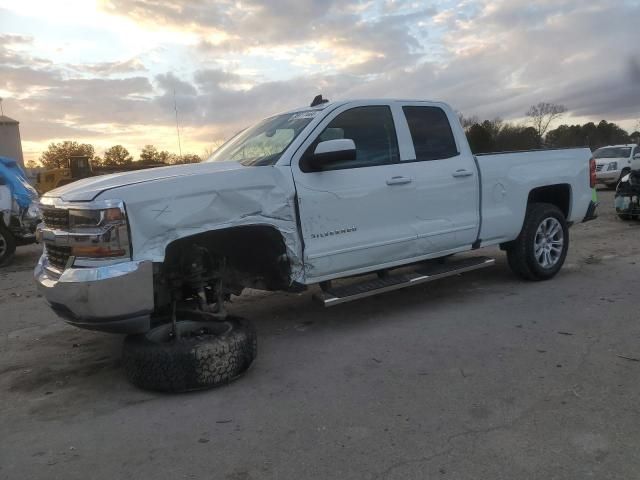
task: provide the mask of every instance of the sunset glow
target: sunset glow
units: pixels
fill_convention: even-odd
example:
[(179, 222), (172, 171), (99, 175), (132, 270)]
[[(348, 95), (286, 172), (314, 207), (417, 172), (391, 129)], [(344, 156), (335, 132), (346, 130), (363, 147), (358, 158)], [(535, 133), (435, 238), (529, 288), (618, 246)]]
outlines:
[(384, 0), (339, 2), (307, 0), (256, 1), (68, 0), (57, 2), (33, 0), (0, 0), (0, 94), (5, 114), (20, 121), (25, 160), (36, 159), (50, 142), (73, 140), (94, 144), (97, 155), (113, 144), (122, 144), (136, 156), (145, 143), (177, 153), (178, 146), (174, 106), (174, 90), (183, 151), (199, 154), (258, 118), (308, 103), (318, 92), (331, 99), (362, 97), (413, 97), (445, 100), (465, 114), (519, 120), (530, 105), (542, 101), (564, 103), (569, 110), (568, 122), (606, 119), (632, 130), (640, 117), (640, 90), (637, 21), (640, 16), (638, 1), (561, 1), (487, 0), (408, 2)]

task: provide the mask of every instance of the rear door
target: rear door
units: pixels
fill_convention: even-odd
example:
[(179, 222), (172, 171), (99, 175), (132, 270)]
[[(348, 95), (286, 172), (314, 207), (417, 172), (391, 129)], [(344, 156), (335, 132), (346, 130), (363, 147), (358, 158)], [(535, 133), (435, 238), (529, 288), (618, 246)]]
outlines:
[[(479, 179), (475, 160), (466, 143), (463, 132), (450, 110), (442, 105), (423, 102), (398, 102), (393, 106), (401, 142), (407, 149), (401, 162), (403, 174), (411, 179), (414, 186), (411, 200), (404, 208), (410, 209), (411, 224), (417, 233), (418, 251), (423, 255), (471, 246), (477, 238), (479, 226)], [(402, 139), (403, 135), (409, 138)]]
[[(412, 192), (414, 186), (399, 161), (399, 148), (391, 105), (384, 102), (377, 104), (351, 102), (334, 110), (321, 122), (293, 156), (291, 166), (296, 186), (302, 235), (304, 242), (304, 256), (306, 276), (309, 282), (324, 280), (347, 273), (351, 274), (410, 258), (416, 255), (416, 233), (411, 224), (406, 206), (415, 196)], [(313, 153), (317, 144), (321, 141), (341, 138), (352, 139), (356, 146), (356, 159), (315, 171), (306, 166), (305, 158)]]

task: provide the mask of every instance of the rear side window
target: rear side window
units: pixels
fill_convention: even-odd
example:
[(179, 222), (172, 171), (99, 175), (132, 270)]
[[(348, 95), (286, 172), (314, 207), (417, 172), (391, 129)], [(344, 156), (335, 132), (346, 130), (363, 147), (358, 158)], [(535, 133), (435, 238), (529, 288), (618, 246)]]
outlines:
[(453, 157), (459, 154), (449, 122), (445, 113), (441, 108), (425, 106), (404, 106), (403, 109), (410, 131), (416, 155), (416, 160), (421, 161), (435, 160)]
[(335, 117), (305, 153), (301, 166), (302, 171), (309, 171), (305, 164), (305, 157), (311, 156), (319, 142), (337, 139), (352, 139), (356, 147), (356, 159), (340, 163), (335, 163), (323, 170), (330, 170), (366, 167), (394, 163), (399, 160), (399, 152), (395, 128), (391, 111), (388, 106), (366, 106), (364, 107), (356, 107), (345, 111)]

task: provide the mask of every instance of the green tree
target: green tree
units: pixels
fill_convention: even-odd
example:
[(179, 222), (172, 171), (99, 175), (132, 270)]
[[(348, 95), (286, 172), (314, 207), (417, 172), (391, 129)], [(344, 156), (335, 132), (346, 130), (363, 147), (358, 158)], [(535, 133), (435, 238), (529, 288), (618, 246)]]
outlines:
[(157, 160), (155, 161), (167, 164), (174, 163), (174, 159), (178, 157), (177, 156), (168, 152), (169, 151), (162, 150), (157, 153)]
[(148, 164), (163, 163), (167, 164), (172, 163), (172, 161), (175, 156), (167, 151), (160, 151), (153, 145), (145, 145), (142, 150), (140, 154), (140, 161), (144, 164)]
[(144, 163), (153, 163), (157, 162), (158, 150), (154, 145), (145, 145), (141, 151), (140, 156), (140, 161)]
[(103, 165), (110, 166), (117, 166), (126, 165), (132, 163), (133, 159), (126, 148), (121, 145), (114, 145), (105, 151), (104, 154)]
[(41, 156), (39, 159), (40, 163), (47, 169), (67, 167), (69, 157), (74, 156), (86, 156), (91, 160), (94, 156), (94, 147), (89, 144), (81, 144), (75, 141), (66, 141), (59, 143), (50, 143), (46, 151)]
[(38, 167), (38, 165), (36, 161), (32, 159), (31, 159), (26, 162), (26, 168), (33, 169)]
[(597, 125), (592, 122), (589, 122), (582, 125), (561, 125), (555, 129), (548, 132), (545, 138), (545, 142), (548, 146), (556, 148), (587, 146), (594, 150), (603, 146), (632, 142), (633, 138), (623, 129), (613, 122), (609, 122), (602, 120)]
[(174, 164), (184, 164), (199, 163), (203, 160), (202, 159), (199, 155), (195, 154), (185, 154), (181, 156), (175, 156), (171, 159), (171, 163)]
[(467, 140), (468, 140), (472, 153), (487, 153), (495, 150), (495, 143), (490, 131), (481, 124), (477, 123), (469, 127), (466, 133)]
[(535, 149), (540, 147), (540, 140), (537, 132), (535, 128), (518, 125), (505, 124), (501, 129), (495, 140), (496, 147), (496, 151), (514, 151)]

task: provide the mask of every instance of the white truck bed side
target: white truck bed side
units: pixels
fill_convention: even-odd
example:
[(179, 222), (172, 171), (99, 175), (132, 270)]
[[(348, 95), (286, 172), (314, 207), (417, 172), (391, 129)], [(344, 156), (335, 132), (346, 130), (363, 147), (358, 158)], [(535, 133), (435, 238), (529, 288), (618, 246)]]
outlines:
[(529, 193), (535, 188), (553, 185), (569, 185), (571, 194), (568, 221), (579, 222), (584, 218), (591, 199), (591, 189), (589, 183), (589, 161), (592, 155), (588, 148), (568, 149), (476, 155), (481, 175), (480, 181), (481, 189), (481, 227), (479, 237), (484, 245), (495, 244), (512, 240), (517, 237), (522, 227)]

